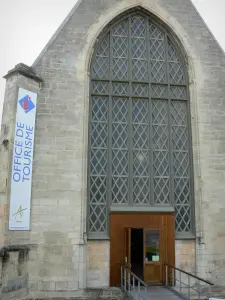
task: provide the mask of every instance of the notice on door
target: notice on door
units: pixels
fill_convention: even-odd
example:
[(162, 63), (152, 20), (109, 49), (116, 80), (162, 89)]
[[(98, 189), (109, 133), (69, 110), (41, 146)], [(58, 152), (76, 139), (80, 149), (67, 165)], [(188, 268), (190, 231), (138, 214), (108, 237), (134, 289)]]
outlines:
[(152, 261), (159, 261), (159, 256), (152, 256)]
[(31, 196), (32, 176), (33, 154), (34, 145), (35, 125), (36, 114), (37, 94), (19, 87), (17, 102), (16, 120), (15, 127), (14, 141), (12, 163), (11, 185), (10, 202), (9, 225), (9, 230), (30, 230), (30, 210)]

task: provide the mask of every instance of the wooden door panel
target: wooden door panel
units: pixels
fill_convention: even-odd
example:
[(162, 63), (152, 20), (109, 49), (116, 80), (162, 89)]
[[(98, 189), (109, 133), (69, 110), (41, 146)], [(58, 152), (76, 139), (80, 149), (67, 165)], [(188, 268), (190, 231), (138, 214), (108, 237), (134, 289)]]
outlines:
[(145, 282), (149, 284), (160, 283), (161, 281), (161, 266), (159, 263), (158, 265), (154, 264), (146, 264), (145, 269)]
[(165, 283), (165, 269), (164, 264), (167, 263), (173, 265), (175, 264), (175, 229), (174, 214), (146, 213), (111, 213), (110, 218), (110, 286), (120, 286), (120, 267), (121, 263), (124, 263), (125, 253), (125, 242), (124, 229), (129, 227), (138, 228), (145, 228), (160, 229), (162, 233), (162, 239), (165, 241), (162, 245), (162, 259), (161, 270), (157, 269), (153, 270), (148, 270), (150, 274), (154, 273), (159, 274), (161, 271), (161, 278)]
[(145, 229), (143, 233), (144, 235), (144, 276), (145, 282), (149, 284), (158, 282), (158, 283), (162, 282), (162, 272), (163, 250), (163, 245), (164, 241), (162, 238), (162, 236), (160, 228), (158, 229)]

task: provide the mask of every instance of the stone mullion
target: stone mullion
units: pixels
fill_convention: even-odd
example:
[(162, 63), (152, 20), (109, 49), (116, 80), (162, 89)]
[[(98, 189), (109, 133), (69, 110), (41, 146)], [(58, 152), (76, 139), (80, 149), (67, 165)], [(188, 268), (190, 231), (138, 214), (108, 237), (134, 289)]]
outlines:
[(146, 18), (146, 34), (147, 54), (148, 73), (149, 85), (149, 100), (148, 98), (149, 106), (148, 118), (149, 138), (149, 204), (153, 206), (154, 204), (154, 185), (153, 178), (154, 174), (153, 165), (153, 133), (152, 114), (152, 88), (151, 83), (152, 79), (151, 72), (151, 66), (150, 47), (151, 47), (150, 42), (150, 35), (149, 20), (150, 19)]
[(110, 31), (109, 36), (109, 53), (108, 51), (109, 59), (109, 76), (110, 80), (109, 85), (109, 93), (108, 114), (108, 158), (107, 179), (107, 225), (108, 229), (107, 232), (109, 236), (110, 234), (110, 222), (109, 217), (110, 211), (110, 207), (112, 204), (112, 150), (113, 152), (112, 145), (112, 92), (113, 94), (112, 87), (112, 81), (113, 77), (112, 73), (113, 59), (113, 44), (112, 31)]
[(173, 158), (173, 150), (172, 131), (172, 124), (171, 105), (170, 88), (169, 69), (169, 65), (168, 46), (168, 37), (166, 33), (165, 38), (165, 43), (166, 67), (166, 80), (168, 83), (167, 89), (168, 101), (168, 127), (169, 147), (169, 175), (170, 173), (169, 180), (170, 191), (169, 196), (169, 201), (171, 205), (175, 206), (174, 191), (174, 177)]
[(129, 161), (128, 182), (128, 188), (129, 196), (128, 194), (129, 204), (132, 205), (133, 203), (133, 134), (132, 113), (132, 48), (131, 21), (131, 17), (129, 17), (128, 30), (128, 70), (129, 90), (128, 111), (128, 153), (129, 151), (128, 157)]

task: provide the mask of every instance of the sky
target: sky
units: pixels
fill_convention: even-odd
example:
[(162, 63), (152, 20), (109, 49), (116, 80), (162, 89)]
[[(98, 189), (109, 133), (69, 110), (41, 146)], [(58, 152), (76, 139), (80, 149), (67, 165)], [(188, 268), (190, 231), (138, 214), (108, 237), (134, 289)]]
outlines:
[[(2, 77), (17, 64), (21, 62), (31, 66), (32, 64), (60, 25), (77, 1), (75, 0), (41, 0), (37, 1), (29, 0), (0, 0), (0, 38), (1, 42), (0, 51), (0, 125), (1, 123), (2, 107), (3, 103), (5, 86), (5, 81)], [(224, 32), (225, 24), (225, 19), (224, 15), (225, 9), (225, 0), (192, 0), (192, 1), (210, 29), (223, 49), (225, 50), (225, 36)]]

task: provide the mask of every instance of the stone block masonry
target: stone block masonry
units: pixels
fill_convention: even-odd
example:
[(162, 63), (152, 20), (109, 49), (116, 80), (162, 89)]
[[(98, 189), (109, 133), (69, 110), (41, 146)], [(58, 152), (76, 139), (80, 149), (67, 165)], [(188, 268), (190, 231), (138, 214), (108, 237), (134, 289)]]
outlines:
[[(119, 14), (136, 7), (142, 7), (162, 20), (171, 32), (175, 34), (185, 55), (189, 74), (190, 102), (190, 110), (192, 122), (193, 159), (195, 191), (193, 197), (195, 204), (195, 214), (197, 239), (192, 241), (176, 241), (176, 260), (178, 265), (216, 283), (219, 286), (224, 286), (225, 267), (224, 236), (225, 229), (223, 213), (225, 209), (224, 197), (225, 191), (224, 181), (225, 177), (225, 87), (224, 83), (225, 73), (225, 56), (189, 0), (83, 0), (78, 3), (35, 62), (32, 69), (24, 67), (15, 69), (6, 76), (7, 81), (2, 123), (2, 131), (0, 153), (0, 244), (37, 244), (37, 248), (29, 252), (27, 264), (27, 282), (29, 297), (64, 296), (81, 296), (84, 288), (105, 287), (109, 285), (109, 241), (87, 241), (86, 227), (87, 209), (87, 167), (89, 103), (89, 85), (90, 63), (96, 40), (104, 27)], [(17, 89), (18, 85), (38, 93), (38, 98), (32, 188), (31, 228), (30, 232), (8, 232), (8, 210), (10, 190), (10, 172)]]

